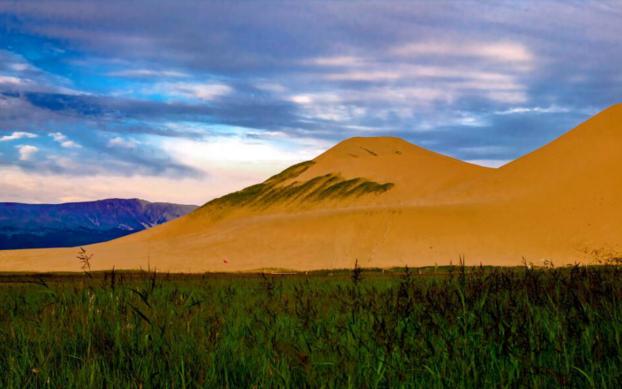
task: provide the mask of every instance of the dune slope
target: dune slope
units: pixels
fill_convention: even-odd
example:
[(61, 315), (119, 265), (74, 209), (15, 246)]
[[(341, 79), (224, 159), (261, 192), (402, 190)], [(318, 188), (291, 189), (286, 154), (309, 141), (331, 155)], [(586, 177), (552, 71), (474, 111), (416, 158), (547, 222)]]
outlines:
[[(591, 261), (617, 255), (622, 249), (622, 142), (622, 105), (616, 105), (602, 112), (553, 142), (499, 169), (482, 168), (431, 152), (396, 138), (353, 138), (340, 143), (315, 159), (294, 166), (262, 183), (210, 202), (189, 215), (150, 230), (102, 244), (86, 247), (93, 254), (93, 266), (98, 269), (154, 267), (163, 271), (243, 271), (270, 268), (305, 270), (310, 269), (351, 267), (356, 259), (364, 266), (415, 266), (456, 263), (461, 255), (469, 264), (520, 265), (524, 260), (538, 264), (548, 259), (557, 264)], [(75, 249), (0, 251), (0, 270), (23, 270), (44, 271), (79, 270)]]

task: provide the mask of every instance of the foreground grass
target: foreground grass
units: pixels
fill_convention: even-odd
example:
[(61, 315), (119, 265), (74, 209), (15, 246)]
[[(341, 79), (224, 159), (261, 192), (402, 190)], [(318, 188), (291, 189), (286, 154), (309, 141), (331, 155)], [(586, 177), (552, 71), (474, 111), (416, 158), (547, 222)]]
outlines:
[(288, 276), (182, 276), (138, 274), (97, 274), (89, 276), (0, 278), (0, 387), (8, 387), (254, 387), (426, 387), (523, 386), (538, 387), (577, 386), (618, 387), (622, 381), (622, 305), (622, 270), (616, 267), (578, 268), (549, 270), (454, 268), (441, 275), (425, 272), (343, 272)]

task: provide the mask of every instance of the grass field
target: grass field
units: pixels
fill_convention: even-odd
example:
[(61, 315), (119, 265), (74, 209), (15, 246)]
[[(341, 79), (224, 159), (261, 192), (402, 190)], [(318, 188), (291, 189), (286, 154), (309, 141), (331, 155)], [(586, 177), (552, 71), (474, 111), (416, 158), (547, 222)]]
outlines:
[(94, 273), (86, 275), (24, 275), (8, 274), (0, 276), (0, 386), (7, 388), (36, 387), (357, 387), (560, 387), (618, 387), (622, 381), (622, 269), (614, 266), (547, 269), (452, 268), (381, 271), (343, 271), (288, 275), (174, 275), (147, 273)]

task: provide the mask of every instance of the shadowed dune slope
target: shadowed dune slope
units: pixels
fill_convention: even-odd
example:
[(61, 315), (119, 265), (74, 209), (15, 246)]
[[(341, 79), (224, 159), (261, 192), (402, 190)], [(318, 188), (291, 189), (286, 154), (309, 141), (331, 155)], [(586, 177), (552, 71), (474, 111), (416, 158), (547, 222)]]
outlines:
[[(356, 259), (364, 266), (417, 266), (454, 263), (463, 255), (468, 264), (519, 265), (524, 259), (535, 264), (550, 260), (557, 264), (592, 261), (618, 255), (622, 249), (622, 105), (616, 105), (604, 111), (547, 145), (498, 169), (484, 168), (431, 152), (397, 138), (352, 138), (338, 144), (313, 160), (296, 165), (262, 183), (211, 201), (189, 215), (152, 229), (113, 241), (86, 247), (93, 255), (93, 267), (97, 269), (154, 267), (162, 271), (243, 271), (272, 268), (301, 270), (351, 267)], [(44, 271), (79, 270), (74, 249), (0, 251), (0, 270), (21, 270)]]

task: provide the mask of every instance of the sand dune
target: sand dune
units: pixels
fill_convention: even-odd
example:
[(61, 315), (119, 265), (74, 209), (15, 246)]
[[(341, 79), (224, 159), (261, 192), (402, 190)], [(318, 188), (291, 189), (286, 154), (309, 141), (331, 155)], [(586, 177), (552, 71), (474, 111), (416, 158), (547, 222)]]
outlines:
[[(622, 105), (616, 105), (597, 115), (553, 142), (499, 169), (483, 168), (426, 150), (397, 138), (352, 138), (338, 144), (312, 161), (299, 164), (260, 184), (210, 202), (189, 215), (150, 230), (106, 243), (89, 246), (95, 269), (154, 267), (162, 271), (243, 271), (267, 268), (306, 270), (310, 269), (351, 267), (356, 259), (366, 267), (415, 266), (455, 263), (463, 255), (468, 264), (518, 265), (525, 259), (537, 265), (548, 259), (559, 265), (577, 262), (589, 262), (622, 254)], [(74, 249), (0, 251), (0, 271), (78, 271), (79, 266)]]

